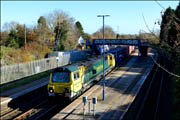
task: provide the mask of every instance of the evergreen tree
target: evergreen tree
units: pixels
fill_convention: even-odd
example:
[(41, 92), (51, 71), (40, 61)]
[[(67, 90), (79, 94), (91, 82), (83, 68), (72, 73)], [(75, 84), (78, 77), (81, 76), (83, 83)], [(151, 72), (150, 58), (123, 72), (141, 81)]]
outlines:
[(178, 48), (180, 52), (180, 2), (175, 11), (176, 18), (175, 25), (176, 29), (175, 27), (176, 31), (177, 35), (176, 33), (176, 39), (175, 44), (176, 48)]
[(164, 42), (168, 44), (170, 47), (171, 45), (171, 47), (175, 54), (176, 53), (178, 52), (176, 51), (180, 51), (180, 4), (179, 4), (176, 9), (176, 10), (171, 9), (170, 7), (166, 9), (166, 10), (163, 16), (162, 15), (162, 20), (160, 34), (160, 42)]
[(43, 29), (47, 28), (46, 20), (42, 15), (38, 20), (38, 27), (39, 29)]
[(83, 39), (88, 39), (89, 37), (85, 32), (84, 34), (83, 28), (80, 22), (78, 21), (75, 23), (76, 27), (80, 33), (80, 35), (78, 37), (82, 36)]
[(83, 35), (84, 34), (82, 26), (80, 22), (78, 20), (75, 24), (79, 31), (80, 31), (81, 35)]
[(8, 39), (6, 43), (6, 46), (11, 47), (18, 48), (19, 46), (18, 42), (19, 40), (18, 39), (18, 35), (16, 31), (17, 30), (11, 29), (11, 31), (10, 31)]
[(162, 20), (160, 28), (161, 28), (160, 33), (160, 42), (168, 42), (168, 32), (171, 27), (172, 24), (171, 24), (174, 17), (173, 18), (174, 14), (175, 14), (173, 8), (172, 10), (170, 6), (169, 8), (167, 8), (163, 16), (162, 15)]
[(174, 44), (175, 46), (175, 42), (177, 39), (177, 35), (178, 31), (177, 31), (176, 26), (173, 21), (172, 24), (169, 26), (171, 26), (169, 30), (168, 31), (168, 42), (167, 40), (168, 45), (172, 46), (170, 47), (175, 47)]
[(48, 29), (45, 17), (41, 16), (38, 20), (37, 23), (38, 21), (38, 27), (37, 25), (38, 31), (38, 33), (39, 41), (44, 44), (45, 42), (48, 31)]
[(23, 25), (17, 24), (16, 30), (17, 30), (18, 39), (19, 47), (20, 47), (24, 46), (25, 40), (25, 27)]
[(171, 20), (170, 28), (168, 32), (168, 44), (175, 49), (179, 44), (180, 43), (179, 39), (180, 27), (180, 4), (179, 4), (176, 9), (174, 13), (175, 13), (172, 22)]
[(177, 17), (179, 20), (180, 18), (180, 2), (175, 11), (176, 18)]
[(54, 33), (55, 31), (56, 36), (55, 34), (56, 46), (56, 50), (60, 50), (60, 51), (65, 49), (65, 43), (67, 38), (68, 26), (66, 21), (65, 20), (61, 23), (58, 22), (56, 27), (55, 28)]

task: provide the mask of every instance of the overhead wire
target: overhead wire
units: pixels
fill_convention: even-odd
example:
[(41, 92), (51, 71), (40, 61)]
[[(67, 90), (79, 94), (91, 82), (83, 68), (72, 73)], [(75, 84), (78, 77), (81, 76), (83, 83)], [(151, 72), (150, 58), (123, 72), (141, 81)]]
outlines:
[(165, 10), (165, 8), (156, 0), (155, 1), (161, 8)]
[[(157, 66), (161, 68), (165, 71), (171, 75), (176, 77), (179, 78), (180, 78), (180, 76), (171, 72), (170, 72), (159, 64), (158, 64), (155, 59), (151, 56), (151, 57), (153, 60), (155, 64), (157, 64)], [(158, 39), (160, 38), (156, 36), (150, 29), (146, 22), (144, 15), (142, 14), (144, 22), (146, 26), (150, 33)]]
[(162, 69), (169, 74), (178, 78), (180, 78), (180, 75), (178, 75), (168, 71), (168, 70), (163, 67), (158, 63), (157, 62), (152, 56), (150, 56), (153, 60), (153, 61), (158, 67)]
[[(156, 0), (155, 1), (163, 10), (167, 10), (162, 6), (164, 5), (162, 5)], [(178, 18), (174, 15), (173, 16), (176, 20), (180, 22), (180, 19)]]

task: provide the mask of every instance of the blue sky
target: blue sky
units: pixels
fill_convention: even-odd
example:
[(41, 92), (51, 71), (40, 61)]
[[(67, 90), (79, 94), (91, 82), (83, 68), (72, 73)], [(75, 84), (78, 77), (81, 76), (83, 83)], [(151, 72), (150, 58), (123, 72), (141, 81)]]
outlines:
[[(155, 20), (162, 18), (160, 13), (163, 9), (154, 1), (133, 1), (135, 2), (129, 1), (37, 1), (1, 1), (1, 28), (3, 27), (4, 23), (8, 22), (15, 21), (21, 24), (25, 24), (29, 26), (35, 25), (39, 17), (45, 15), (54, 11), (55, 10), (62, 10), (67, 13), (77, 21), (80, 21), (83, 27), (85, 32), (90, 33), (96, 32), (102, 25), (102, 18), (98, 18), (97, 15), (102, 14), (107, 14), (111, 16), (106, 18), (105, 19), (105, 25), (109, 25), (113, 28), (115, 32), (122, 34), (138, 34), (139, 30), (143, 30), (148, 31), (144, 23), (142, 15), (143, 13), (150, 28), (152, 29), (154, 25)], [(178, 4), (178, 1), (159, 1), (160, 4), (166, 8), (170, 6), (175, 9)], [(155, 29), (159, 29), (159, 25), (155, 25)], [(119, 25), (119, 30), (118, 28)]]

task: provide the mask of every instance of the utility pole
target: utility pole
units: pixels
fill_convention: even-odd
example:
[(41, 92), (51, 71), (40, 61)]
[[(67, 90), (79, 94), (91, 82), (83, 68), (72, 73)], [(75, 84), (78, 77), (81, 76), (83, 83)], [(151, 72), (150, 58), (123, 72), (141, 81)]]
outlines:
[(24, 45), (25, 51), (26, 49), (26, 27), (24, 23), (25, 34), (24, 32), (25, 38)]
[(119, 24), (117, 27), (117, 34), (119, 34)]
[(119, 24), (117, 27), (117, 32), (116, 39), (118, 39), (119, 35)]
[(104, 47), (105, 42), (104, 37), (104, 17), (107, 17), (111, 15), (99, 15), (96, 17), (103, 17), (103, 94), (102, 98), (104, 102), (105, 98), (105, 74), (104, 71), (105, 69), (104, 66), (105, 68), (104, 61), (105, 56)]

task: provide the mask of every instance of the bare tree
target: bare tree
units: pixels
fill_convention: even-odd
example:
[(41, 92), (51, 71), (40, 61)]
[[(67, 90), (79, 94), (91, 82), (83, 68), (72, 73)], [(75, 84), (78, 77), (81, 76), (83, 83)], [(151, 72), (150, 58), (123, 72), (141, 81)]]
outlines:
[(45, 16), (48, 28), (53, 32), (54, 32), (55, 28), (58, 25), (56, 24), (60, 24), (64, 21), (66, 21), (67, 25), (67, 31), (68, 29), (67, 36), (67, 37), (64, 44), (65, 44), (65, 48), (63, 49), (71, 49), (75, 48), (76, 45), (78, 41), (78, 35), (75, 33), (77, 33), (77, 29), (75, 27), (75, 20), (74, 18), (69, 16), (68, 14), (61, 10), (54, 10), (53, 12), (48, 14), (48, 15)]

